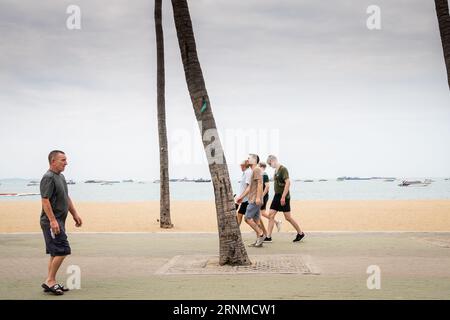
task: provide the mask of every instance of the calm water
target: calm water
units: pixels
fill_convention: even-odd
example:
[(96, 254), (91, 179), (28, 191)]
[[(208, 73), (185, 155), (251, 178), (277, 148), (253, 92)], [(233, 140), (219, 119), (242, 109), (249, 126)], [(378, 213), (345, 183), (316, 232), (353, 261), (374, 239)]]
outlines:
[[(295, 200), (402, 200), (425, 199), (450, 199), (450, 181), (440, 178), (432, 178), (436, 181), (426, 187), (399, 187), (398, 184), (402, 181), (387, 182), (380, 180), (358, 181), (341, 181), (331, 180), (324, 182), (293, 182), (291, 188), (291, 197)], [(122, 183), (110, 185), (90, 184), (78, 182), (74, 185), (69, 185), (69, 192), (73, 200), (82, 201), (114, 201), (121, 202), (138, 201), (159, 200), (159, 185), (148, 181), (144, 184), (135, 183)], [(181, 182), (170, 183), (171, 200), (210, 200), (214, 199), (212, 183)], [(0, 180), (0, 193), (39, 193), (39, 186), (27, 186), (29, 180)], [(0, 201), (35, 201), (39, 199), (39, 195), (35, 196), (17, 197), (6, 197), (0, 196)], [(233, 189), (238, 191), (238, 181), (233, 181)], [(273, 184), (271, 184), (271, 196), (273, 193)]]

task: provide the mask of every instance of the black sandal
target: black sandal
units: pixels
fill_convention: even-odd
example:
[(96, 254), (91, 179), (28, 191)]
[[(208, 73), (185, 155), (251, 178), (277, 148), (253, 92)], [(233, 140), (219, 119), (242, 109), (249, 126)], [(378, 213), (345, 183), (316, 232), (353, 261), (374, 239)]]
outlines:
[[(58, 284), (58, 285), (63, 292), (66, 292), (71, 290), (69, 289), (64, 287), (64, 285)], [(44, 292), (49, 292), (50, 290), (44, 288)]]
[[(41, 286), (44, 290), (44, 292), (50, 292), (54, 294), (55, 295), (62, 295), (64, 294), (63, 289), (64, 288), (59, 285), (60, 284), (56, 284), (51, 287), (50, 288), (47, 284), (43, 283)], [(66, 291), (69, 289), (65, 289)]]

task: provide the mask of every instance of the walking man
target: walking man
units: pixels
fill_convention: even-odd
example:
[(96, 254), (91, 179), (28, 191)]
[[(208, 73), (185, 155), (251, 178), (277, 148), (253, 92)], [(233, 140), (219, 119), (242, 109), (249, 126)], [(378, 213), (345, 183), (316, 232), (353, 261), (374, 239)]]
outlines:
[(248, 204), (247, 209), (245, 215), (245, 222), (255, 231), (257, 238), (255, 243), (249, 246), (262, 247), (264, 240), (266, 237), (264, 232), (260, 226), (260, 208), (262, 204), (262, 195), (263, 191), (262, 180), (262, 174), (261, 169), (257, 166), (259, 162), (259, 157), (254, 154), (249, 154), (248, 160), (252, 170), (252, 173), (250, 185), (247, 188), (237, 199), (238, 204), (242, 199), (248, 195)]
[[(260, 210), (261, 214), (261, 216), (266, 218), (269, 219), (269, 215), (266, 211), (266, 209), (269, 198), (270, 182), (268, 174), (265, 171), (266, 167), (266, 163), (261, 161), (260, 163), (259, 161), (259, 167), (261, 168), (263, 177), (263, 203)], [(278, 232), (280, 231), (282, 222), (281, 220), (275, 220), (275, 224)], [(266, 231), (262, 219), (260, 219), (261, 224), (260, 225), (266, 235)], [(265, 242), (272, 242), (268, 240), (270, 239), (266, 239)]]
[(297, 230), (297, 234), (293, 242), (299, 242), (305, 235), (298, 224), (293, 218), (290, 211), (290, 196), (289, 192), (290, 184), (289, 174), (287, 168), (281, 165), (278, 161), (277, 157), (273, 155), (269, 155), (267, 162), (268, 165), (275, 169), (274, 178), (274, 189), (275, 193), (270, 207), (269, 216), (268, 234), (266, 240), (271, 243), (272, 239), (271, 237), (274, 226), (276, 213), (280, 211), (284, 213), (285, 219)]
[(67, 159), (65, 153), (59, 150), (50, 151), (48, 158), (50, 168), (44, 175), (40, 183), (40, 189), (42, 204), (42, 210), (40, 220), (40, 224), (43, 232), (46, 248), (46, 253), (50, 255), (47, 278), (42, 285), (45, 292), (49, 292), (58, 295), (63, 295), (68, 289), (57, 283), (56, 278), (57, 273), (66, 256), (71, 254), (71, 250), (65, 230), (65, 220), (69, 211), (72, 215), (76, 227), (81, 227), (82, 221), (75, 208), (68, 194), (68, 188), (63, 172), (67, 164)]
[(247, 197), (243, 197), (241, 198), (242, 202), (237, 202), (237, 198), (238, 199), (240, 195), (242, 195), (250, 184), (251, 180), (252, 173), (252, 169), (250, 167), (248, 160), (244, 160), (240, 165), (242, 173), (240, 184), (239, 195), (235, 200), (236, 204), (237, 216), (237, 221), (239, 226), (241, 225), (242, 219), (246, 212), (246, 211), (248, 204), (248, 199)]

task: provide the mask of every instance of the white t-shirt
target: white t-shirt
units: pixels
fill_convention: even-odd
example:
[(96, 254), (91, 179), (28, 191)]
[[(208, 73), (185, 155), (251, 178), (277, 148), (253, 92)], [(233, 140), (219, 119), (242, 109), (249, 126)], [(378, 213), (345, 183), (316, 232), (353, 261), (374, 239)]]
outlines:
[[(241, 180), (240, 183), (240, 189), (238, 195), (239, 196), (245, 191), (248, 185), (250, 185), (251, 182), (252, 170), (251, 168), (247, 168), (242, 174)], [(248, 201), (248, 197), (247, 196), (241, 201), (245, 202)]]

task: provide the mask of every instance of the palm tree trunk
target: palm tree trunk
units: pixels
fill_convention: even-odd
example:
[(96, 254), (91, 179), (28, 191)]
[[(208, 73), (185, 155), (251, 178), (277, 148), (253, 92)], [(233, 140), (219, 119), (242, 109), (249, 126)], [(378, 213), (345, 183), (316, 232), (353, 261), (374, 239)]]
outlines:
[(165, 80), (164, 57), (164, 44), (162, 24), (162, 0), (155, 0), (155, 9), (154, 13), (156, 33), (157, 57), (157, 110), (158, 126), (159, 144), (160, 166), (160, 228), (172, 228), (173, 224), (171, 223), (170, 210), (169, 174), (168, 169), (168, 147), (166, 126), (165, 103)]
[(449, 11), (448, 0), (435, 0), (435, 3), (440, 32), (443, 49), (445, 64), (446, 64), (448, 84), (450, 90), (450, 18)]
[(198, 59), (195, 40), (188, 5), (186, 0), (172, 0), (173, 12), (186, 80), (196, 118), (199, 124), (205, 152), (208, 160), (209, 168), (214, 189), (216, 210), (220, 245), (220, 257), (219, 261), (220, 265), (228, 264), (231, 265), (249, 265), (250, 261), (243, 243), (240, 230), (236, 220), (236, 214), (231, 185), (227, 166), (221, 143), (218, 135), (215, 121), (206, 88), (200, 64)]

